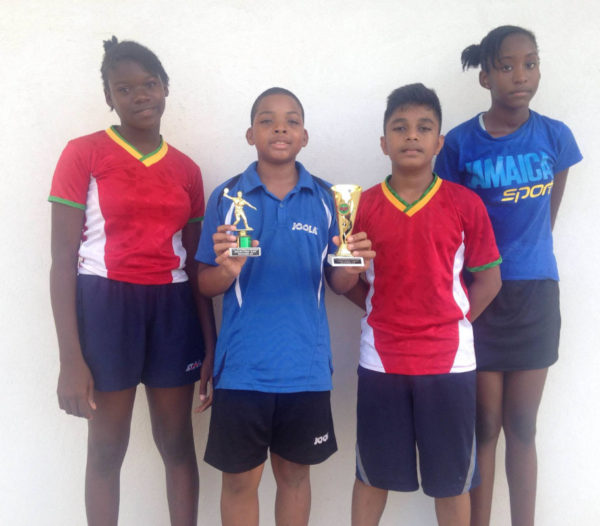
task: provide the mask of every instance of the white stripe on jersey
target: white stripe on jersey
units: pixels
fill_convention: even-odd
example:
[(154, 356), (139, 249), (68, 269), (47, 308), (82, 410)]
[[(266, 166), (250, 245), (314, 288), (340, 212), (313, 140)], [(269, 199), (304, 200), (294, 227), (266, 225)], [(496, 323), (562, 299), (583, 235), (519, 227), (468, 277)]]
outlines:
[(172, 282), (175, 283), (184, 282), (188, 280), (187, 274), (184, 269), (186, 261), (186, 256), (187, 254), (182, 242), (182, 230), (180, 230), (174, 234), (172, 238), (172, 245), (175, 256), (179, 257), (179, 264), (178, 268), (171, 271), (172, 277)]
[[(235, 285), (234, 289), (239, 307), (241, 307), (243, 301), (241, 288), (240, 283), (240, 276), (238, 275), (235, 280)], [(235, 206), (233, 202), (232, 202), (227, 212), (225, 217), (224, 224), (231, 224)]]
[(84, 233), (85, 238), (79, 250), (79, 265), (78, 272), (81, 274), (90, 274), (107, 278), (107, 270), (105, 260), (105, 249), (106, 243), (105, 224), (105, 220), (100, 209), (98, 187), (96, 179), (91, 173), (86, 201)]
[[(318, 289), (317, 298), (317, 307), (319, 307), (320, 303), (321, 294), (323, 285), (323, 276), (324, 262), (327, 255), (328, 247), (329, 243), (328, 234), (327, 239), (326, 245), (322, 253), (321, 258), (321, 277)], [(320, 200), (325, 210), (327, 216), (328, 228), (328, 233), (330, 228), (331, 224), (332, 217), (327, 205), (323, 199)]]
[(374, 336), (372, 327), (368, 324), (368, 318), (372, 310), (372, 298), (374, 291), (373, 283), (375, 276), (375, 260), (374, 258), (366, 272), (367, 280), (369, 284), (369, 291), (366, 300), (366, 313), (361, 320), (361, 339), (359, 364), (364, 368), (380, 372), (386, 372), (380, 357), (374, 345)]
[(463, 314), (463, 318), (458, 321), (458, 346), (452, 367), (449, 372), (453, 373), (458, 372), (466, 372), (475, 369), (475, 361), (473, 337), (471, 324), (466, 316), (470, 307), (468, 298), (462, 286), (460, 279), (462, 271), (464, 267), (464, 254), (465, 250), (464, 239), (464, 232), (462, 232), (462, 241), (455, 255), (453, 270), (453, 298)]

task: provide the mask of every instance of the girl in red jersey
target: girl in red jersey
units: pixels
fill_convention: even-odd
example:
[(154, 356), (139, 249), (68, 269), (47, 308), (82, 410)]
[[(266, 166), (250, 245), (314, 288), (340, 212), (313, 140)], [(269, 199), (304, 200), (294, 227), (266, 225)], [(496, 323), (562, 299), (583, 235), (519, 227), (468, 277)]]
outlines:
[(116, 525), (118, 518), (120, 468), (127, 448), (136, 387), (141, 382), (145, 384), (155, 442), (165, 465), (170, 516), (172, 525), (195, 525), (197, 520), (198, 475), (191, 421), (191, 411), (194, 382), (200, 379), (201, 411), (211, 403), (206, 384), (211, 379), (215, 332), (211, 302), (196, 293), (196, 266), (194, 259), (204, 208), (204, 197), (200, 170), (189, 158), (162, 140), (159, 130), (170, 80), (156, 55), (138, 43), (113, 39), (104, 43), (105, 53), (101, 68), (106, 103), (119, 115), (120, 125), (70, 141), (61, 156), (54, 175), (50, 198), (52, 205), (52, 265), (50, 278), (51, 296), (60, 353), (60, 370), (57, 393), (61, 410), (88, 419), (88, 449), (86, 475), (86, 511), (89, 524)]
[(533, 33), (517, 26), (501, 26), (491, 31), (480, 44), (467, 47), (461, 55), (463, 68), (481, 66), (479, 82), (491, 95), (491, 108), (449, 131), (436, 163), (436, 171), (443, 177), (465, 185), (481, 196), (489, 213), (503, 261), (501, 267), (502, 289), (491, 304), (473, 324), (478, 375), (477, 390), (477, 424), (478, 462), (481, 478), (481, 485), (471, 492), (472, 526), (487, 526), (490, 520), (497, 440), (503, 428), (506, 440), (506, 468), (510, 494), (512, 525), (534, 526), (537, 467), (535, 440), (537, 414), (549, 366), (557, 360), (560, 326), (558, 274), (552, 243), (552, 231), (570, 167), (582, 158), (571, 131), (564, 123), (539, 114), (528, 108), (540, 81), (538, 48)]

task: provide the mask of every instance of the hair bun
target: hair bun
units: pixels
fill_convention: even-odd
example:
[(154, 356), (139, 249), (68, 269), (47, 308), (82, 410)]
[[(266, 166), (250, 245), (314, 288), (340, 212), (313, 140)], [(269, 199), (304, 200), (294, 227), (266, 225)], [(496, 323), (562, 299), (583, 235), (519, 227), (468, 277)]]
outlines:
[(106, 52), (117, 45), (119, 44), (117, 37), (113, 35), (111, 39), (109, 40), (104, 40), (103, 43), (104, 51)]

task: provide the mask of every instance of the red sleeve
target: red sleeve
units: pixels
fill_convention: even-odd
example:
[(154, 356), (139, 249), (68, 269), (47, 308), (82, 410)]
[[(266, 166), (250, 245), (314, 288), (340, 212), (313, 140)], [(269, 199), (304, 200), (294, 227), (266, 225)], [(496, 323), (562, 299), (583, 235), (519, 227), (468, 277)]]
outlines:
[(370, 203), (372, 202), (372, 189), (370, 188), (363, 193), (359, 201), (358, 208), (356, 215), (353, 229), (353, 233), (363, 232), (367, 232), (369, 227), (368, 221), (369, 215), (369, 211), (371, 207)]
[(189, 222), (195, 222), (200, 221), (203, 219), (205, 212), (205, 204), (203, 182), (200, 169), (194, 162), (193, 165), (192, 178), (190, 188), (190, 193), (191, 213)]
[[(352, 232), (356, 233), (364, 231), (364, 225), (363, 216), (362, 212), (364, 211), (366, 205), (364, 201), (359, 201), (358, 209), (356, 215), (354, 224)], [(333, 219), (337, 222), (337, 217)]]
[(500, 264), (502, 260), (495, 242), (495, 238), (491, 223), (485, 206), (479, 197), (472, 191), (465, 189), (466, 193), (463, 200), (462, 212), (465, 237), (465, 268), (472, 272), (481, 271)]
[(90, 174), (91, 170), (89, 160), (89, 156), (83, 154), (79, 141), (70, 141), (62, 152), (56, 167), (53, 178), (50, 192), (49, 201), (56, 202), (82, 209), (86, 208), (87, 196), (90, 180)]

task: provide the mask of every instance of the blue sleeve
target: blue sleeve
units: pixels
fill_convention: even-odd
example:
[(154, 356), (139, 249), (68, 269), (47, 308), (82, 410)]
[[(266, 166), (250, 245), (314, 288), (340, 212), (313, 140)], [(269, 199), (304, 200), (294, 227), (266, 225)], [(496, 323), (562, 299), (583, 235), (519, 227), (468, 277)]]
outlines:
[(338, 248), (333, 241), (333, 237), (339, 235), (339, 229), (334, 205), (333, 204), (333, 198), (331, 198), (328, 203), (330, 209), (332, 214), (331, 222), (328, 234), (328, 254), (332, 254), (336, 252)]
[(435, 160), (434, 172), (442, 178), (456, 183), (463, 184), (462, 178), (460, 172), (459, 165), (458, 152), (453, 147), (451, 143), (451, 139), (450, 136)]
[(571, 131), (566, 125), (562, 124), (562, 125), (557, 148), (557, 159), (554, 168), (554, 173), (558, 173), (567, 169), (571, 166), (582, 160), (582, 155)]
[[(327, 254), (332, 254), (336, 252), (338, 248), (333, 241), (333, 237), (339, 235), (339, 230), (336, 216), (334, 200), (330, 190), (323, 190), (320, 194), (320, 199), (324, 207), (326, 208), (329, 222), (326, 241), (327, 245)], [(327, 261), (327, 257), (325, 257), (325, 266), (329, 266)], [(328, 183), (329, 187), (332, 186)]]
[(200, 262), (211, 265), (216, 265), (215, 260), (216, 256), (214, 251), (212, 237), (216, 231), (218, 226), (222, 224), (222, 220), (219, 216), (218, 205), (218, 199), (221, 193), (221, 185), (211, 193), (211, 195), (208, 201), (204, 218), (201, 235), (196, 254), (195, 259)]

